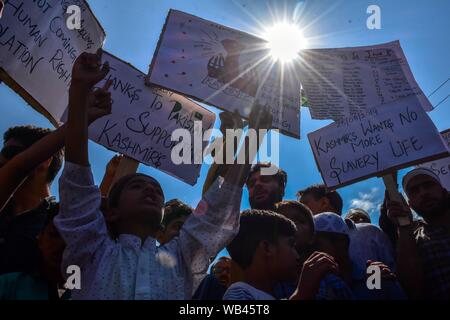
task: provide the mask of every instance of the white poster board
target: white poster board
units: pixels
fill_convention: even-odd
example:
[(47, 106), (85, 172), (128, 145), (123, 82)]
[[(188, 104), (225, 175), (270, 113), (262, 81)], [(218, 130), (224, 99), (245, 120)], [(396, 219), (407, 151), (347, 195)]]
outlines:
[(447, 148), (432, 121), (423, 109), (415, 96), (370, 109), (365, 113), (360, 113), (352, 117), (344, 118), (307, 135), (319, 170), (326, 185), (331, 188), (336, 188), (375, 176), (380, 176), (390, 172), (419, 163), (444, 157), (448, 154)]
[(242, 117), (248, 118), (253, 103), (257, 99), (259, 104), (271, 107), (273, 118), (273, 127), (288, 135), (300, 138), (300, 82), (296, 71), (287, 68), (281, 69), (281, 63), (274, 64), (265, 41), (252, 35), (208, 21), (186, 13), (174, 10), (170, 10), (156, 49), (149, 71), (149, 83), (154, 84), (185, 95), (230, 112), (238, 111)]
[[(436, 173), (439, 177), (442, 184), (449, 192), (450, 190), (450, 152), (449, 156), (441, 159), (421, 164), (418, 165), (418, 167), (424, 167), (429, 169)], [(450, 129), (441, 132), (442, 139), (443, 137), (444, 142), (450, 150)]]
[[(101, 47), (105, 38), (105, 33), (88, 6), (85, 0), (72, 0), (56, 1), (6, 0), (3, 15), (0, 21), (0, 64), (2, 80), (9, 85), (37, 110), (42, 113), (55, 124), (59, 123), (67, 105), (68, 97), (68, 89), (70, 85), (72, 66), (77, 57), (84, 51), (94, 52)], [(66, 22), (70, 15), (66, 13), (67, 6), (75, 4), (80, 8), (81, 16), (81, 29), (68, 30)]]
[(406, 58), (398, 40), (383, 44), (371, 46), (328, 49), (310, 49), (301, 51), (301, 62), (299, 74), (303, 88), (308, 100), (308, 105), (313, 119), (331, 119), (335, 120), (361, 112), (365, 112), (369, 107), (389, 103), (405, 97), (416, 96), (425, 111), (432, 111), (432, 106), (416, 82), (411, 71)]
[[(107, 148), (123, 154), (140, 162), (158, 169), (191, 185), (196, 184), (202, 164), (183, 164), (177, 165), (172, 162), (171, 157), (172, 148), (178, 143), (171, 141), (172, 132), (176, 129), (185, 128), (191, 132), (192, 147), (194, 143), (194, 121), (202, 121), (201, 140), (204, 132), (214, 126), (215, 114), (180, 95), (159, 88), (146, 86), (144, 79), (146, 75), (129, 64), (104, 51), (102, 58), (103, 62), (109, 61), (111, 71), (97, 86), (102, 87), (106, 81), (113, 80), (110, 89), (113, 98), (112, 113), (95, 121), (89, 128), (89, 138)], [(208, 143), (209, 137), (205, 137), (201, 144), (203, 151)]]

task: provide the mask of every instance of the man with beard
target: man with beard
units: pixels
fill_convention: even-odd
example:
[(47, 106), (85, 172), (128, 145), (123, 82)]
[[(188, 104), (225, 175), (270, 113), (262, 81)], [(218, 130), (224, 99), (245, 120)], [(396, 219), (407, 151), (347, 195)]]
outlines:
[[(411, 223), (406, 226), (397, 224), (398, 236), (397, 244), (398, 274), (402, 284), (411, 297), (425, 299), (450, 299), (450, 209), (448, 192), (441, 184), (439, 178), (433, 171), (423, 168), (416, 168), (404, 176), (402, 182), (403, 189), (408, 197), (408, 206), (394, 201), (387, 201), (387, 215), (391, 221), (397, 223), (399, 217), (408, 217)], [(412, 215), (410, 207), (421, 217), (423, 221), (412, 222)]]
[(281, 201), (284, 196), (287, 179), (287, 173), (281, 169), (276, 168), (277, 172), (273, 175), (265, 175), (261, 173), (261, 168), (268, 168), (275, 165), (268, 163), (256, 163), (251, 169), (246, 184), (248, 189), (250, 205), (252, 209), (267, 210), (275, 210), (275, 204)]

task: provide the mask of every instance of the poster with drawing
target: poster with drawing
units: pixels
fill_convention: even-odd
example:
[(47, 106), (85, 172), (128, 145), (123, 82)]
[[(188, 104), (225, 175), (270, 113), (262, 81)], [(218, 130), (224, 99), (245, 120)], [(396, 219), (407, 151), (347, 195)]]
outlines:
[(230, 112), (238, 111), (242, 117), (248, 118), (253, 104), (257, 101), (259, 105), (269, 106), (273, 116), (273, 127), (280, 129), (282, 133), (299, 138), (300, 126), (300, 81), (297, 73), (290, 69), (283, 69), (281, 63), (275, 63), (272, 58), (266, 41), (254, 36), (180, 11), (170, 10), (150, 66), (148, 82), (155, 85), (177, 92)]

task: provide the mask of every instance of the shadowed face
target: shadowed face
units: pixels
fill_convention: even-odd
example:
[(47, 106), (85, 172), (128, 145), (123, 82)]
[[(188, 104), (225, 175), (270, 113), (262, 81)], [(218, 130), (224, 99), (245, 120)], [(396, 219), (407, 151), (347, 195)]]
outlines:
[(19, 141), (15, 139), (10, 139), (5, 142), (3, 147), (0, 153), (0, 167), (4, 166), (5, 164), (15, 156), (26, 149), (24, 145)]
[(272, 274), (281, 276), (277, 281), (295, 281), (299, 275), (300, 269), (300, 258), (296, 249), (295, 237), (280, 236), (276, 245), (271, 245), (275, 248), (270, 256), (268, 256), (267, 262), (269, 266), (269, 272)]
[(408, 197), (410, 206), (420, 215), (428, 221), (445, 213), (445, 211), (447, 204), (447, 192), (438, 181), (427, 175), (419, 175), (412, 178), (408, 183), (405, 191)]
[(252, 209), (270, 209), (274, 208), (275, 203), (281, 201), (283, 196), (284, 190), (280, 185), (277, 177), (272, 175), (261, 175), (259, 170), (251, 175), (247, 182), (247, 186), (249, 194), (249, 201)]
[(118, 208), (114, 209), (119, 211), (118, 220), (118, 224), (123, 223), (141, 223), (159, 228), (162, 218), (162, 211), (164, 204), (164, 196), (158, 184), (152, 178), (141, 175), (137, 175), (128, 181), (121, 192), (119, 198)]
[(169, 222), (162, 232), (162, 235), (160, 239), (160, 244), (164, 244), (168, 242), (179, 235), (179, 233), (188, 216), (181, 216)]
[(231, 263), (230, 259), (221, 259), (216, 263), (212, 269), (212, 271), (214, 275), (225, 288), (226, 288), (230, 285), (231, 277)]
[(63, 283), (63, 278), (61, 274), (61, 267), (63, 252), (65, 248), (65, 242), (61, 237), (54, 224), (53, 221), (50, 221), (39, 235), (38, 238), (38, 245), (44, 260), (44, 271), (48, 279), (54, 282), (61, 284)]
[(296, 208), (292, 206), (285, 206), (278, 209), (277, 210), (278, 213), (293, 221), (297, 228), (296, 238), (295, 236), (296, 247), (299, 249), (312, 243), (314, 231), (307, 217), (301, 211)]

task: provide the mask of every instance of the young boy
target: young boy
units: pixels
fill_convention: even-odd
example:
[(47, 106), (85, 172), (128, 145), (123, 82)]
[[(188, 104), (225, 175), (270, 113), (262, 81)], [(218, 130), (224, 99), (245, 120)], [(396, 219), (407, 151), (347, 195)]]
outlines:
[(294, 222), (296, 226), (297, 230), (296, 237), (295, 235), (296, 248), (299, 255), (302, 263), (307, 259), (312, 252), (311, 250), (314, 240), (314, 222), (312, 213), (310, 209), (298, 201), (292, 200), (287, 200), (277, 203), (275, 206), (275, 211), (280, 214)]
[(179, 236), (162, 246), (157, 247), (155, 237), (160, 228), (164, 203), (164, 194), (158, 182), (152, 177), (142, 174), (133, 174), (123, 177), (117, 181), (110, 191), (106, 216), (110, 223), (114, 224), (117, 235), (116, 240), (109, 237), (104, 217), (99, 209), (101, 198), (99, 190), (94, 184), (88, 159), (86, 109), (86, 96), (95, 84), (102, 80), (108, 72), (107, 63), (100, 69), (101, 52), (94, 54), (83, 53), (74, 64), (72, 75), (66, 143), (66, 159), (64, 171), (60, 179), (61, 210), (54, 222), (66, 243), (63, 261), (63, 269), (70, 265), (78, 265), (81, 270), (81, 290), (73, 290), (72, 295), (73, 299), (189, 299), (207, 269), (211, 257), (215, 256), (237, 233), (242, 186), (249, 170), (249, 165), (231, 165), (224, 178), (215, 181), (181, 229)]
[[(313, 215), (310, 209), (298, 201), (288, 200), (276, 204), (276, 211), (280, 214), (293, 221), (297, 227), (296, 240), (296, 249), (300, 257), (301, 264), (305, 261), (311, 253), (315, 251), (314, 245), (315, 239), (315, 229)], [(346, 300), (353, 299), (353, 294), (344, 281), (334, 274), (327, 274), (320, 282), (319, 290), (313, 299), (320, 300)], [(284, 282), (278, 284), (275, 291), (276, 297), (280, 299), (290, 297), (296, 289), (296, 282)]]
[(349, 250), (351, 239), (349, 235), (350, 231), (347, 225), (341, 217), (331, 212), (325, 212), (314, 216), (315, 230), (315, 249), (326, 253), (333, 257), (339, 266), (339, 278), (343, 280), (351, 291), (354, 299), (363, 300), (394, 300), (403, 299), (406, 297), (395, 276), (386, 265), (380, 262), (366, 261), (366, 265), (376, 265), (380, 268), (381, 274), (381, 288), (378, 290), (371, 290), (367, 287), (366, 278), (360, 278), (359, 273), (355, 268), (355, 262), (351, 260)]
[[(297, 230), (294, 223), (283, 216), (268, 210), (257, 210), (253, 209), (243, 212), (241, 216), (239, 233), (227, 248), (231, 257), (244, 271), (244, 281), (232, 284), (224, 295), (224, 300), (274, 300), (274, 291), (277, 284), (283, 282), (294, 281), (298, 278), (301, 267), (298, 254), (295, 247), (295, 238)], [(298, 282), (297, 288), (289, 299), (313, 299), (319, 288), (320, 281), (326, 273), (337, 272), (337, 265), (331, 257), (323, 253), (315, 252), (304, 263)]]

